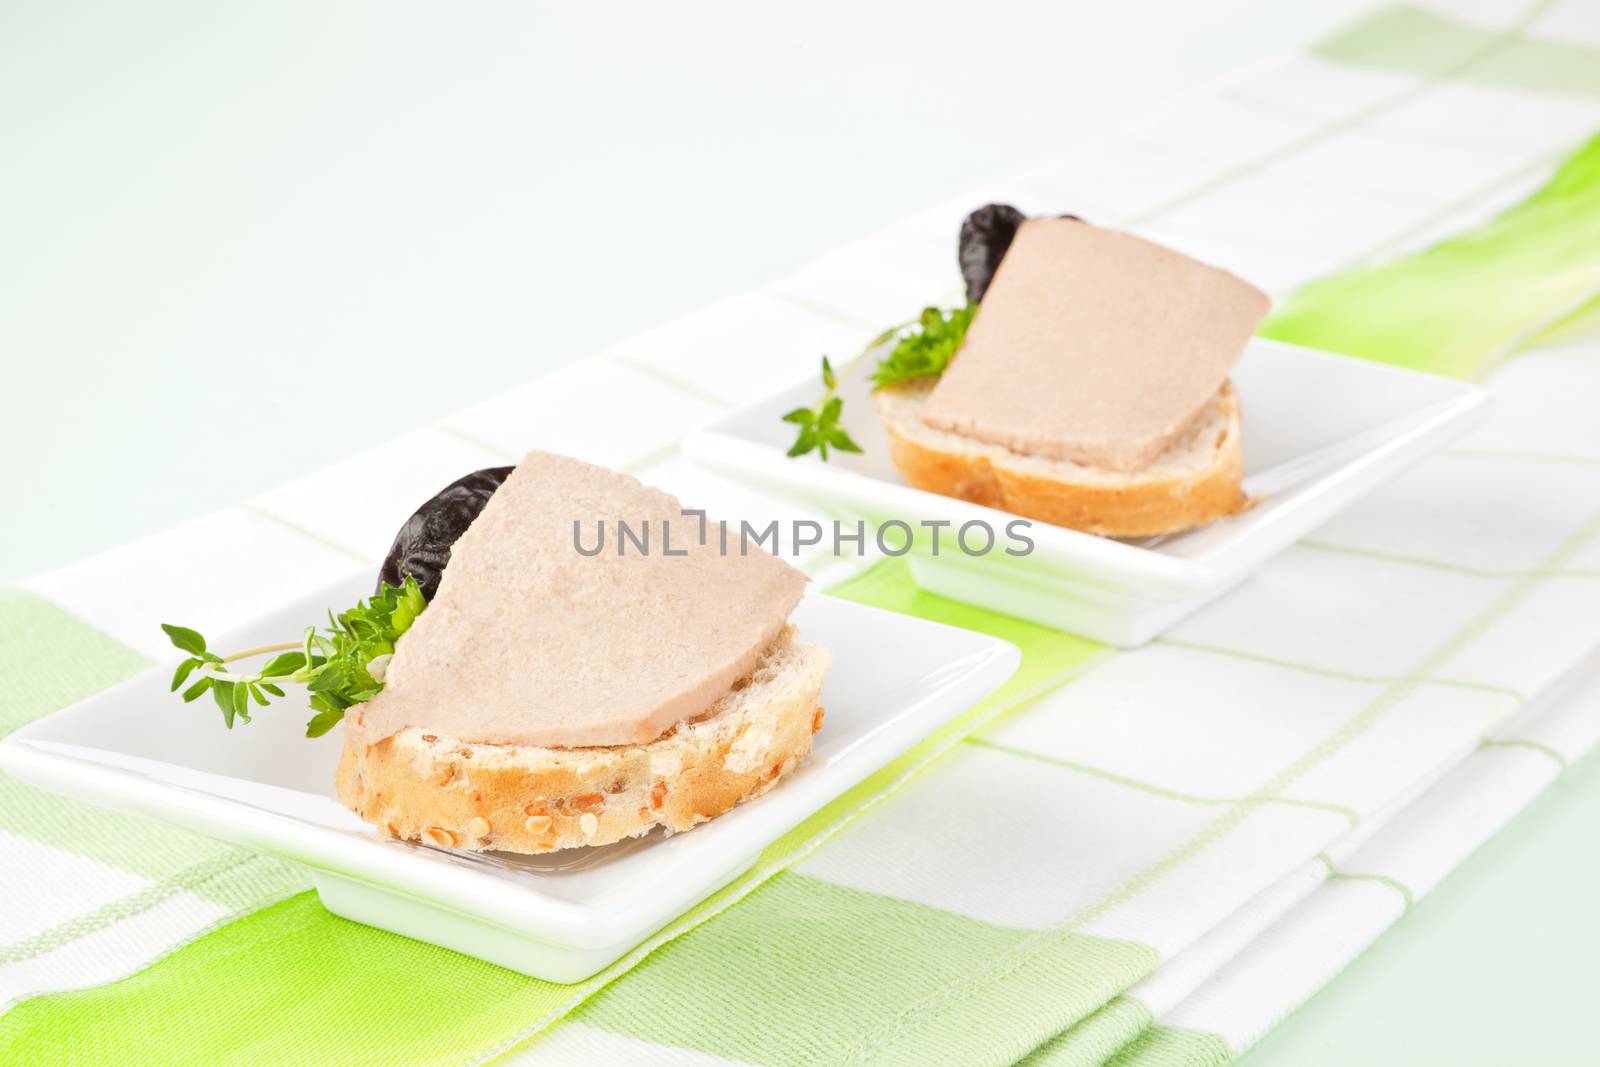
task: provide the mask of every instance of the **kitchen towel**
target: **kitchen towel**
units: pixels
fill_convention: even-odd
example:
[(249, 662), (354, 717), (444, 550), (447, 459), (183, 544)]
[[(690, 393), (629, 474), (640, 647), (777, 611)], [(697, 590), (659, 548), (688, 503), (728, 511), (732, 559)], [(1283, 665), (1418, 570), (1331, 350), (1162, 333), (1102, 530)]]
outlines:
[[(1600, 287), (1600, 249), (1546, 213), (1593, 194), (1600, 91), (1600, 23), (1583, 3), (1481, 4), (1473, 21), (1427, 7), (1384, 7), (1304, 54), (1261, 65), (1096, 143), (898, 224), (760, 291), (728, 300), (263, 497), (0, 593), (0, 713), (7, 729), (170, 657), (158, 620), (219, 627), (373, 562), (414, 505), (460, 473), (542, 446), (623, 468), (729, 518), (794, 516), (796, 509), (721, 482), (678, 459), (674, 443), (698, 421), (814, 372), (821, 352), (844, 353), (925, 303), (959, 299), (952, 240), (961, 215), (986, 199), (1127, 227), (1233, 269), (1284, 297), (1274, 334), (1464, 375), (1488, 371), (1499, 412), (1473, 440), (1418, 466), (1271, 563), (1254, 579), (1143, 650), (1121, 652), (920, 593), (893, 560), (843, 576), (825, 559), (807, 561), (838, 594), (1003, 635), (1024, 648), (1024, 666), (1004, 690), (771, 847), (754, 870), (593, 983), (558, 987), (329, 916), (290, 866), (1, 781), (0, 1062), (460, 1063), (674, 1064), (1219, 1062), (1234, 1056), (1348, 960), (1593, 741), (1600, 719), (1560, 691), (1600, 642), (1590, 605), (1600, 566), (1600, 435), (1585, 401), (1600, 387), (1600, 349), (1573, 325)], [(1427, 317), (1370, 295), (1386, 278), (1426, 297)], [(600, 390), (618, 399), (612, 423), (596, 426), (576, 400)], [(1525, 272), (1495, 274), (1510, 242)]]

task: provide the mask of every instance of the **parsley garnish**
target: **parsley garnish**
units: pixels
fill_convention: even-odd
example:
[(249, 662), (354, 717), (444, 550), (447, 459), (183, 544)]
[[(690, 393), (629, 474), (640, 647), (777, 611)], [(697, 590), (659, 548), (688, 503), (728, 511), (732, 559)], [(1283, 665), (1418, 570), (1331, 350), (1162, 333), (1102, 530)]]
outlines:
[(823, 398), (817, 408), (797, 408), (784, 415), (782, 420), (799, 426), (797, 439), (786, 454), (792, 458), (816, 449), (823, 460), (827, 461), (829, 445), (842, 451), (861, 453), (861, 449), (838, 422), (843, 402), (835, 393), (838, 381), (828, 359), (825, 355), (822, 360), (822, 379), (826, 389)]
[(977, 310), (977, 305), (970, 303), (961, 308), (946, 312), (934, 307), (925, 308), (917, 321), (917, 329), (901, 337), (887, 356), (882, 359), (871, 377), (875, 390), (893, 384), (923, 377), (936, 377), (941, 375), (962, 343), (971, 321)]
[[(162, 623), (174, 646), (190, 655), (177, 666), (170, 689), (178, 691), (198, 669), (200, 677), (181, 694), (184, 702), (191, 702), (210, 690), (230, 730), (237, 718), (249, 723), (251, 701), (266, 707), (270, 698), (285, 696), (277, 681), (306, 684), (314, 715), (305, 729), (308, 737), (320, 737), (338, 723), (351, 705), (369, 700), (382, 689), (387, 666), (399, 636), (406, 632), (427, 604), (414, 578), (407, 574), (399, 588), (381, 582), (379, 594), (336, 616), (329, 614), (329, 625), (323, 632), (308, 626), (302, 641), (258, 647), (222, 657), (208, 650), (205, 638), (194, 629)], [(226, 663), (266, 653), (278, 653), (253, 674), (223, 670)]]
[[(847, 367), (894, 339), (894, 347), (882, 358), (871, 376), (875, 391), (889, 385), (924, 377), (940, 376), (962, 343), (978, 305), (971, 303), (949, 312), (933, 307), (925, 308), (916, 320), (897, 324), (877, 335)], [(822, 375), (825, 391), (821, 402), (815, 408), (797, 408), (785, 414), (782, 419), (799, 427), (797, 438), (787, 454), (791, 459), (816, 449), (826, 462), (829, 445), (846, 452), (862, 452), (839, 423), (843, 400), (836, 396), (837, 379), (827, 357), (823, 358)]]

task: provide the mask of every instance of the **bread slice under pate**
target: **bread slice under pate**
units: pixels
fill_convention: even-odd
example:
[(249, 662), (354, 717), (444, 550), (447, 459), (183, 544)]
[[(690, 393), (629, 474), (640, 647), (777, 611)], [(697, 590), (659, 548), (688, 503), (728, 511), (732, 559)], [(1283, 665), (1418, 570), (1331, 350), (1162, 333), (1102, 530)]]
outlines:
[(889, 387), (876, 392), (879, 414), (888, 433), (893, 461), (911, 486), (1049, 523), (1110, 537), (1136, 537), (1177, 532), (1201, 526), (1244, 509), (1248, 502), (1242, 490), (1241, 412), (1233, 385), (1227, 382), (1191, 425), (1146, 467), (1130, 473), (1033, 456), (925, 425), (919, 411), (937, 381), (929, 377)]
[(670, 832), (687, 830), (765, 792), (811, 754), (812, 738), (824, 718), (818, 699), (831, 656), (825, 648), (800, 643), (793, 627), (786, 627), (751, 675), (714, 703), (705, 715), (647, 743), (607, 747), (571, 748), (467, 743), (413, 726), (368, 745), (354, 745), (347, 736), (336, 775), (340, 801), (392, 836), (448, 848), (536, 853), (616, 842), (663, 826)]

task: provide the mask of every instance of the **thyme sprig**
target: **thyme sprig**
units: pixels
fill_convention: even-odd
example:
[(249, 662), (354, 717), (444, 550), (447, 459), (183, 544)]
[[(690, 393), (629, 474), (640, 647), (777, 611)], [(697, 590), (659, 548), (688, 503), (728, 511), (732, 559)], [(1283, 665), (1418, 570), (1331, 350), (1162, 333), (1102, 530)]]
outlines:
[[(382, 690), (388, 663), (399, 638), (428, 604), (414, 578), (407, 574), (399, 588), (382, 582), (378, 594), (335, 616), (330, 610), (327, 628), (308, 627), (300, 641), (260, 646), (222, 656), (209, 650), (206, 639), (195, 629), (164, 623), (162, 627), (175, 647), (189, 655), (175, 669), (170, 689), (176, 692), (198, 674), (198, 678), (181, 693), (184, 702), (191, 702), (210, 691), (229, 729), (238, 721), (251, 722), (251, 702), (263, 707), (285, 694), (279, 683), (305, 684), (314, 715), (306, 726), (307, 737), (320, 737), (336, 725), (350, 706), (370, 699)], [(245, 659), (276, 653), (254, 672), (228, 670), (226, 665)]]
[[(847, 374), (856, 363), (894, 340), (894, 346), (882, 356), (871, 376), (874, 391), (896, 383), (941, 375), (962, 343), (978, 305), (970, 303), (961, 308), (947, 311), (934, 307), (925, 308), (917, 318), (893, 325), (878, 335), (844, 366)], [(840, 423), (844, 401), (836, 395), (838, 379), (826, 355), (822, 361), (823, 398), (816, 406), (796, 408), (781, 417), (798, 427), (797, 438), (786, 454), (792, 459), (815, 449), (826, 462), (829, 446), (848, 452), (862, 452)]]

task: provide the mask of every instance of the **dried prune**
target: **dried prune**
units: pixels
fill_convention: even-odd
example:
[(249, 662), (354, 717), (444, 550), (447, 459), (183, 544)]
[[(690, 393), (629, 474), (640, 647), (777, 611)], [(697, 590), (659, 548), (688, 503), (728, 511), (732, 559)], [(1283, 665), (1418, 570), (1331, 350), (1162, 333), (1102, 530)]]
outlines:
[(1014, 206), (1000, 204), (987, 204), (970, 213), (961, 224), (958, 248), (958, 260), (970, 303), (980, 302), (1014, 237), (1017, 229), (1026, 216)]
[(415, 578), (425, 598), (431, 601), (438, 588), (442, 572), (450, 557), (451, 547), (483, 509), (489, 499), (514, 469), (510, 465), (479, 470), (456, 480), (429, 499), (402, 525), (380, 569), (379, 582), (399, 586), (407, 574)]
[[(961, 225), (958, 247), (958, 260), (970, 303), (980, 303), (1020, 225), (1028, 217), (1015, 207), (1003, 204), (987, 204), (970, 213)], [(1065, 214), (1057, 217), (1077, 220), (1077, 215)]]

